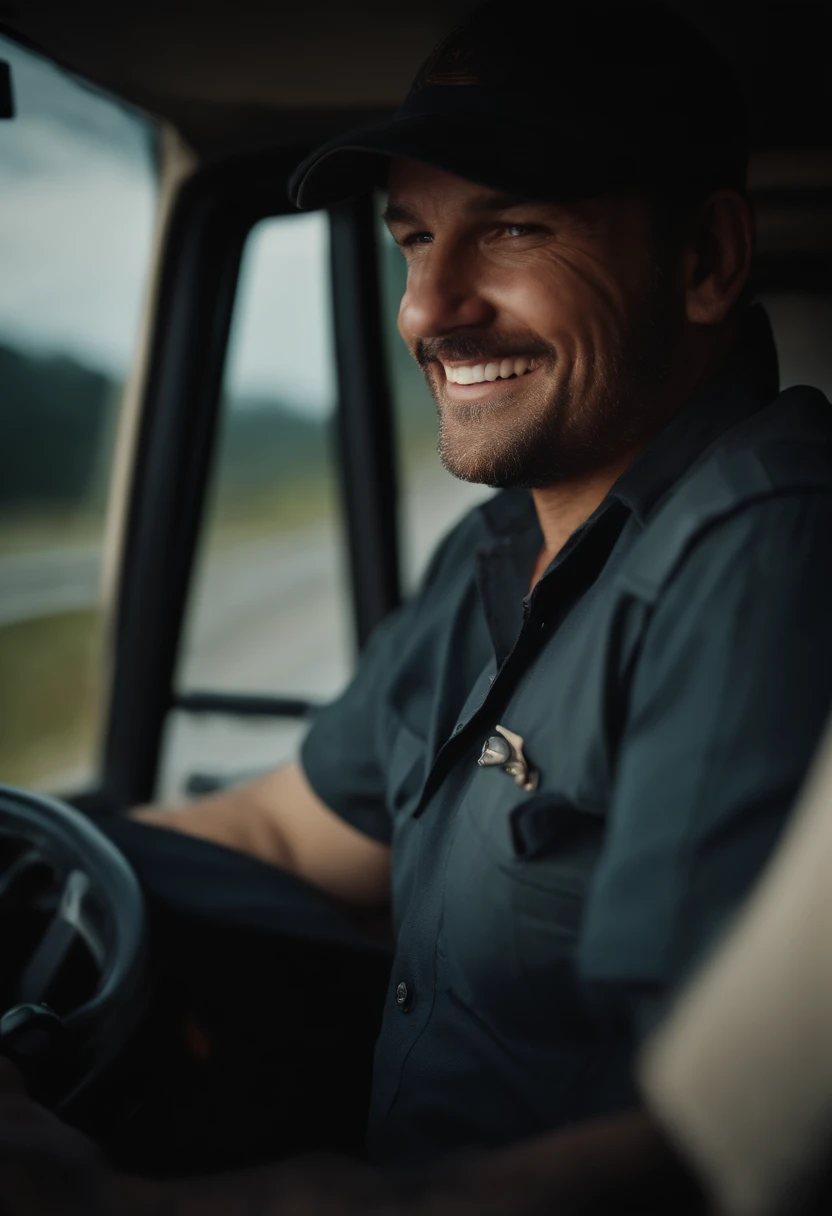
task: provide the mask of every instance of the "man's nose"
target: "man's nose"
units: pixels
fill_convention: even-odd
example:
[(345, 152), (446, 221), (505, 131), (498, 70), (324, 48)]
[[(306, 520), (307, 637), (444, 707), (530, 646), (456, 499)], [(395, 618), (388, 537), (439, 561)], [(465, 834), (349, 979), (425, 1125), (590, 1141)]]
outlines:
[(444, 256), (432, 249), (420, 265), (411, 267), (399, 314), (399, 329), (406, 342), (439, 336), (460, 328), (467, 329), (483, 326), (493, 319), (494, 309), (481, 292), (478, 279), (471, 266), (465, 259)]

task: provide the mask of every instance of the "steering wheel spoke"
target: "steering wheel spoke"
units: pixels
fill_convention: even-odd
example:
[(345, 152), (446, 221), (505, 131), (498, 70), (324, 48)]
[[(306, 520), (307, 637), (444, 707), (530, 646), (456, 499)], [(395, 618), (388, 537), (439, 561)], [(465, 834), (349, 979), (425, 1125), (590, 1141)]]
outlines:
[[(89, 935), (82, 932), (83, 902), (90, 888), (89, 877), (81, 870), (73, 870), (67, 877), (56, 914), (47, 927), (41, 939), (25, 968), (20, 982), (19, 997), (20, 1002), (35, 1004), (46, 1003), (52, 988), (59, 976), (79, 936), (87, 940)], [(102, 961), (100, 957), (95, 960), (99, 966)]]
[(0, 903), (5, 900), (10, 900), (25, 892), (29, 883), (47, 868), (39, 851), (34, 848), (26, 850), (16, 857), (12, 862), (0, 875)]

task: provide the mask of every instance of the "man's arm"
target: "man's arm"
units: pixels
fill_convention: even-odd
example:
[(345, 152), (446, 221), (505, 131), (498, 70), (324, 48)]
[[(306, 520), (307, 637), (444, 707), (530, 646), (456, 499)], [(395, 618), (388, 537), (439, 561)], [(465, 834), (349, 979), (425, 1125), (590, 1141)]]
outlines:
[(136, 1216), (222, 1216), (231, 1211), (252, 1216), (540, 1216), (609, 1216), (609, 1212), (637, 1212), (642, 1216), (701, 1216), (706, 1211), (699, 1186), (678, 1160), (661, 1130), (648, 1114), (634, 1109), (617, 1116), (546, 1134), (504, 1149), (451, 1156), (436, 1166), (381, 1174), (354, 1161), (328, 1156), (302, 1158), (257, 1171), (220, 1178), (155, 1184), (132, 1182)]
[(701, 1211), (699, 1192), (650, 1117), (638, 1111), (544, 1135), (509, 1148), (450, 1157), (433, 1168), (381, 1174), (353, 1160), (327, 1155), (299, 1158), (274, 1166), (220, 1177), (158, 1182), (115, 1175), (91, 1143), (26, 1097), (18, 1072), (0, 1059), (0, 1206), (5, 1216), (65, 1216), (82, 1210), (85, 1216), (269, 1216), (550, 1216), (600, 1216), (611, 1211), (638, 1211), (641, 1216), (690, 1216)]
[(385, 906), (389, 899), (389, 846), (356, 829), (327, 807), (314, 792), (299, 763), (290, 763), (264, 776), (181, 807), (148, 807), (135, 810), (132, 816), (145, 824), (182, 831), (247, 854), (290, 872), (349, 905), (368, 908)]
[(642, 639), (628, 695), (626, 717), (618, 750), (606, 841), (583, 922), (579, 966), (600, 1006), (639, 1040), (659, 1019), (669, 998), (723, 934), (770, 857), (789, 817), (832, 706), (832, 573), (826, 552), (832, 521), (832, 495), (793, 494), (758, 503), (720, 523), (693, 546), (660, 593)]

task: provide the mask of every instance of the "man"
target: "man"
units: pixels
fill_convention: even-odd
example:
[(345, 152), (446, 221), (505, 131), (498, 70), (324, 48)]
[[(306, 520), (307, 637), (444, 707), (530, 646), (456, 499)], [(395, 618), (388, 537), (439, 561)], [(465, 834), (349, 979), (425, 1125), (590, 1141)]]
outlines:
[(419, 596), (378, 630), (349, 689), (312, 727), (299, 764), (185, 810), (146, 812), (146, 822), (196, 833), (280, 865), (351, 904), (392, 907), (397, 946), (377, 1051), (368, 1145), (375, 1161), (414, 1164), (470, 1144), (499, 1144), (631, 1103), (633, 1047), (748, 890), (780, 833), (828, 711), (832, 692), (831, 582), (826, 550), (832, 511), (828, 404), (810, 389), (777, 396), (776, 357), (764, 314), (744, 302), (754, 229), (743, 187), (748, 144), (740, 103), (712, 51), (659, 5), (577, 6), (538, 16), (513, 36), (500, 5), (487, 5), (430, 56), (397, 118), (383, 127), (336, 139), (301, 165), (292, 187), (301, 206), (324, 205), (385, 182), (388, 224), (409, 266), (398, 325), (438, 404), (441, 459), (454, 474), (508, 489), (466, 518), (440, 547)]
[[(427, 1197), (455, 1211), (587, 1210), (588, 1196), (623, 1190), (647, 1159), (674, 1166), (643, 1115), (621, 1114), (639, 1103), (631, 1066), (637, 1044), (741, 902), (775, 845), (830, 707), (832, 582), (825, 553), (832, 517), (829, 405), (811, 388), (777, 396), (776, 356), (764, 314), (745, 301), (754, 227), (744, 188), (748, 136), (733, 85), (711, 49), (660, 5), (582, 5), (556, 12), (486, 4), (432, 54), (391, 123), (333, 141), (303, 164), (292, 185), (300, 206), (319, 206), (386, 184), (388, 224), (409, 265), (399, 327), (437, 402), (442, 461), (455, 474), (505, 489), (466, 518), (439, 548), (419, 595), (377, 631), (348, 690), (314, 724), (299, 763), (190, 807), (139, 812), (144, 823), (192, 833), (270, 861), (353, 906), (392, 909), (397, 945), (376, 1054), (368, 1144), (371, 1161), (385, 1167), (430, 1167)], [(290, 1165), (261, 1200), (302, 1196), (313, 1175)], [(357, 1177), (356, 1210), (371, 1210), (376, 1176), (335, 1173), (345, 1195)], [(465, 1167), (449, 1154), (474, 1147), (500, 1150)], [(341, 1210), (316, 1194), (314, 1211)]]
[(442, 460), (455, 474), (508, 489), (466, 518), (440, 547), (419, 596), (378, 630), (349, 689), (312, 727), (299, 764), (187, 809), (148, 811), (146, 822), (196, 833), (282, 866), (352, 905), (392, 907), (397, 946), (377, 1051), (368, 1145), (375, 1161), (416, 1164), (469, 1144), (500, 1144), (632, 1102), (632, 1047), (746, 893), (779, 835), (828, 711), (832, 692), (831, 582), (826, 550), (832, 514), (828, 405), (810, 390), (777, 396), (776, 358), (764, 314), (744, 302), (754, 229), (743, 190), (748, 136), (733, 85), (710, 49), (660, 5), (578, 6), (538, 15), (513, 35), (500, 5), (486, 5), (429, 57), (397, 118), (382, 127), (336, 139), (301, 165), (292, 188), (301, 206), (325, 205), (385, 182), (388, 224), (408, 263), (399, 328), (436, 399)]

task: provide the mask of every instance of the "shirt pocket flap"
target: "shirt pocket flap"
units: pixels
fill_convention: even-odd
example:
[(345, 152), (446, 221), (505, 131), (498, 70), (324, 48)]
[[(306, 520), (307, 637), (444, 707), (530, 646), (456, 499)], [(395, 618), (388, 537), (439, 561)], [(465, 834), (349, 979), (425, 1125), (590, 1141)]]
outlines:
[(561, 795), (554, 793), (542, 793), (524, 801), (512, 809), (509, 815), (511, 843), (517, 857), (531, 858), (542, 857), (565, 849), (603, 831), (604, 821), (600, 816), (577, 808)]

